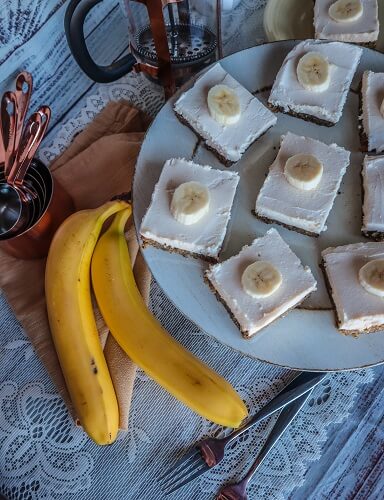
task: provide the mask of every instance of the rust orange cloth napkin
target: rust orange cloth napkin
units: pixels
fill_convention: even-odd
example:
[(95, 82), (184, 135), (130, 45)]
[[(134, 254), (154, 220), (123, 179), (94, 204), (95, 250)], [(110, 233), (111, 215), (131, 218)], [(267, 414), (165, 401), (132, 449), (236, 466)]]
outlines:
[[(54, 175), (73, 198), (77, 210), (97, 207), (119, 193), (130, 190), (136, 159), (140, 149), (145, 132), (150, 122), (149, 117), (126, 102), (111, 102), (84, 131), (77, 135), (67, 150), (56, 159), (51, 166)], [(0, 250), (0, 284), (13, 311), (29, 337), (36, 351), (72, 414), (75, 418), (49, 330), (44, 293), (44, 281), (45, 259), (30, 261), (22, 261), (9, 256)], [(101, 340), (118, 399), (120, 412), (120, 429), (127, 429), (130, 405), (136, 368), (111, 336), (96, 306), (94, 306)], [(138, 249), (138, 245), (132, 221), (127, 225), (127, 238), (137, 284), (145, 300), (149, 299), (150, 274)]]

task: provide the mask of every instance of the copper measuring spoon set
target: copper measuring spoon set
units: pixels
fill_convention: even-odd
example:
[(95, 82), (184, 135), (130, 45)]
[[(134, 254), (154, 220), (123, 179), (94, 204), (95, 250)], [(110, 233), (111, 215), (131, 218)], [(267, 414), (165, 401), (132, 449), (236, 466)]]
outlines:
[[(49, 169), (41, 162), (34, 158), (37, 150), (42, 141), (47, 130), (51, 115), (51, 109), (47, 106), (42, 106), (25, 121), (31, 97), (33, 84), (32, 76), (28, 72), (24, 71), (17, 76), (15, 91), (7, 91), (2, 97), (0, 104), (0, 180), (0, 246), (13, 255), (22, 258), (34, 258), (46, 254), (49, 242), (53, 234), (53, 228), (57, 227), (59, 219), (68, 215), (73, 211), (72, 201), (57, 182), (54, 189), (58, 192), (56, 197), (62, 205), (60, 214), (60, 207), (57, 203), (53, 215), (53, 180)], [(31, 240), (33, 244), (28, 250), (24, 245)]]
[(25, 176), (35, 153), (43, 137), (49, 122), (50, 110), (44, 106), (31, 116), (25, 128), (23, 127), (30, 100), (32, 89), (32, 78), (29, 73), (23, 72), (16, 78), (16, 92), (6, 92), (2, 98), (0, 107), (1, 117), (1, 130), (5, 153), (4, 162), (4, 179), (0, 184), (0, 239), (8, 238), (27, 228), (41, 209), (35, 186), (25, 182)]

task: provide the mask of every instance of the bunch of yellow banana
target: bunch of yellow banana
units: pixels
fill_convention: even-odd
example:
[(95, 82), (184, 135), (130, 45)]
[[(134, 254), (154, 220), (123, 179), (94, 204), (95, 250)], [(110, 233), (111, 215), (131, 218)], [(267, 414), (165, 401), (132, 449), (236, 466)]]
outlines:
[[(149, 312), (136, 286), (124, 233), (125, 224), (131, 213), (131, 207), (124, 201), (112, 201), (97, 209), (78, 212), (67, 219), (59, 229), (52, 243), (47, 262), (46, 277), (46, 296), (49, 320), (53, 338), (72, 402), (83, 427), (92, 439), (99, 444), (109, 444), (115, 440), (118, 428), (118, 406), (112, 382), (99, 340), (91, 302), (90, 267), (92, 272), (92, 284), (100, 310), (113, 336), (129, 357), (159, 384), (197, 413), (216, 423), (231, 427), (238, 427), (247, 414), (246, 407), (231, 385), (194, 356), (169, 335)], [(111, 226), (97, 242), (104, 221), (118, 211)]]
[(97, 209), (77, 212), (64, 221), (56, 233), (50, 248), (46, 266), (45, 289), (48, 315), (52, 336), (72, 403), (83, 427), (90, 437), (98, 444), (108, 444), (114, 441), (117, 434), (119, 417), (117, 399), (98, 335), (91, 299), (90, 269), (92, 255), (104, 222), (110, 216), (129, 205), (123, 201), (109, 202)]

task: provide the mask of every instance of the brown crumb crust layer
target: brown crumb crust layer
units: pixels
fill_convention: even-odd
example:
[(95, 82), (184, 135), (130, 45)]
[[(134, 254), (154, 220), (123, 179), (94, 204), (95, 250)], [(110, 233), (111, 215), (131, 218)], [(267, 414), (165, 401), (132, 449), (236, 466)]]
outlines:
[[(370, 150), (369, 147), (368, 137), (364, 129), (362, 117), (363, 111), (363, 106), (362, 85), (362, 81), (359, 88), (359, 100), (358, 123), (358, 131), (360, 140), (361, 150), (362, 152), (367, 153), (377, 154), (379, 153), (376, 148)], [(384, 152), (380, 152), (380, 154), (384, 153)]]
[(362, 116), (363, 99), (362, 96), (362, 83), (360, 83), (359, 90), (359, 96), (358, 127), (358, 131), (360, 140), (361, 150), (363, 152), (368, 152), (368, 137), (365, 132), (364, 130)]
[(209, 286), (210, 289), (214, 294), (217, 300), (222, 303), (222, 304), (225, 308), (230, 316), (232, 320), (240, 331), (242, 335), (245, 339), (247, 339), (251, 338), (251, 336), (247, 330), (243, 330), (240, 325), (240, 324), (233, 314), (229, 306), (217, 291), (213, 284), (210, 280), (206, 271), (204, 274), (204, 279), (205, 283)]
[[(182, 124), (186, 125), (204, 144), (205, 148), (213, 153), (224, 166), (228, 168), (237, 163), (228, 159), (223, 156), (213, 147), (208, 145), (205, 140), (191, 125), (187, 120), (174, 110), (176, 116)], [(247, 148), (242, 154), (243, 155), (252, 145), (255, 142), (263, 136), (270, 130), (271, 126), (256, 138)]]
[[(369, 231), (362, 229), (361, 230), (361, 234), (365, 237), (372, 240), (379, 242), (380, 242), (384, 241), (384, 232), (376, 231)], [(361, 187), (362, 209), (362, 227), (363, 227), (364, 220), (363, 222), (364, 217), (364, 208), (365, 191), (364, 187), (363, 170), (363, 166), (362, 166), (360, 174), (361, 180)]]
[[(238, 328), (245, 339), (248, 340), (261, 331), (264, 327), (258, 331), (251, 335), (248, 331), (241, 328), (240, 324), (233, 314), (229, 306), (224, 299), (218, 292), (213, 284), (210, 280), (208, 275), (208, 271), (205, 271), (204, 276), (204, 280), (216, 297), (217, 300), (224, 306), (231, 318), (234, 323)], [(278, 320), (283, 318), (291, 311), (299, 306), (303, 301), (307, 299), (312, 292), (309, 292), (301, 301), (290, 308), (281, 315), (273, 320), (267, 325), (265, 327), (270, 325)]]
[(362, 235), (367, 238), (379, 242), (383, 242), (384, 240), (384, 234), (383, 232), (375, 231), (366, 231), (362, 230)]
[(377, 41), (372, 41), (370, 42), (358, 43), (360, 46), (372, 49), (375, 49), (377, 45)]
[(213, 264), (218, 262), (218, 258), (211, 257), (200, 254), (195, 253), (184, 250), (169, 246), (170, 245), (161, 244), (155, 241), (145, 237), (141, 236), (142, 242), (142, 247), (143, 249), (148, 246), (152, 246), (159, 249), (167, 251), (171, 253), (176, 253), (181, 255), (185, 257), (192, 257), (198, 259), (200, 259)]
[[(362, 47), (370, 48), (371, 49), (375, 49), (377, 45), (377, 40), (373, 41), (367, 42), (343, 42), (345, 43), (349, 43), (358, 45)], [(321, 37), (317, 35), (319, 34), (317, 33), (315, 33), (315, 39), (321, 39)], [(328, 41), (336, 41), (338, 40), (328, 39)], [(313, 4), (315, 5), (315, 0), (313, 0)]]
[(336, 306), (332, 293), (332, 288), (330, 284), (326, 269), (325, 261), (323, 259), (320, 264), (320, 267), (322, 271), (324, 276), (325, 282), (329, 297), (333, 306), (335, 318), (335, 324), (340, 333), (347, 336), (352, 336), (357, 338), (361, 334), (365, 334), (374, 333), (380, 331), (384, 329), (384, 324), (373, 326), (369, 328), (362, 330), (347, 330), (340, 327), (341, 323)]
[(269, 224), (277, 224), (282, 226), (288, 229), (308, 236), (313, 237), (319, 237), (319, 234), (317, 233), (310, 232), (303, 229), (292, 226), (279, 221), (262, 216), (256, 213), (256, 211), (252, 210), (252, 214), (257, 218), (262, 221)]
[(306, 121), (314, 123), (318, 125), (330, 127), (334, 126), (337, 123), (335, 123), (315, 117), (311, 115), (303, 113), (298, 113), (291, 110), (287, 111), (285, 111), (283, 107), (275, 105), (269, 102), (268, 103), (268, 107), (274, 112), (279, 112), (287, 114), (294, 117), (299, 118)]

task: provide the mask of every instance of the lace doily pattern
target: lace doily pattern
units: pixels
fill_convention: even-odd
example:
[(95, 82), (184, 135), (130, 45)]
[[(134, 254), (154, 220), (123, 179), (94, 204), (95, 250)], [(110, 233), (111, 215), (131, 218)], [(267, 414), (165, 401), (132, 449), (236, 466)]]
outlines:
[(46, 164), (50, 164), (54, 158), (64, 151), (75, 136), (84, 129), (85, 125), (91, 122), (94, 118), (105, 106), (109, 101), (118, 101), (122, 99), (129, 101), (142, 110), (153, 116), (159, 111), (164, 102), (164, 95), (161, 87), (151, 82), (141, 74), (131, 73), (116, 82), (99, 86), (95, 94), (87, 97), (85, 101), (85, 105), (80, 111), (78, 115), (70, 119), (63, 125), (49, 145), (48, 147), (41, 147), (38, 153), (41, 160)]
[[(6, 376), (0, 381), (0, 493), (7, 498), (16, 500), (50, 498), (66, 499), (141, 498), (148, 500), (163, 497), (155, 479), (184, 453), (195, 442), (208, 435), (222, 435), (223, 429), (199, 417), (176, 400), (139, 370), (136, 378), (128, 431), (120, 434), (115, 444), (108, 447), (97, 447), (87, 438), (83, 431), (75, 426), (31, 346), (7, 306), (4, 297), (0, 295), (0, 309), (4, 311), (6, 328), (2, 332), (3, 343), (0, 349), (0, 373)], [(308, 403), (264, 462), (249, 489), (250, 498), (283, 499), (296, 487), (302, 483), (307, 463), (320, 457), (327, 427), (332, 422), (340, 422), (347, 417), (361, 384), (371, 382), (373, 375), (372, 369), (348, 373), (331, 374), (315, 391)], [(151, 294), (151, 308), (162, 323), (180, 342), (229, 380), (241, 394), (252, 414), (278, 393), (294, 376), (293, 372), (260, 363), (235, 352), (206, 336), (171, 304), (157, 284), (153, 282)], [(228, 452), (224, 462), (171, 497), (175, 499), (211, 499), (223, 482), (240, 477), (260, 449), (273, 425), (276, 417), (271, 417), (243, 436)]]
[(91, 483), (91, 478), (90, 474), (94, 466), (92, 457), (89, 453), (82, 451), (87, 438), (81, 430), (75, 427), (68, 414), (62, 399), (56, 395), (48, 394), (41, 383), (33, 382), (20, 387), (13, 381), (9, 380), (0, 386), (0, 456), (1, 476), (9, 488), (17, 489), (21, 483), (26, 491), (33, 492), (40, 498), (39, 491), (49, 498), (56, 494), (64, 494), (88, 489)]
[[(128, 431), (120, 433), (116, 443), (108, 447), (97, 447), (72, 421), (28, 340), (0, 294), (0, 308), (2, 312), (0, 358), (0, 493), (10, 500), (45, 499), (81, 500), (112, 498), (143, 498), (147, 500), (164, 498), (155, 480), (195, 442), (207, 435), (220, 435), (224, 430), (199, 417), (176, 400), (139, 370), (136, 377)], [(310, 400), (264, 462), (249, 489), (250, 498), (284, 499), (302, 482), (309, 462), (319, 458), (329, 423), (342, 422), (348, 416), (360, 387), (373, 379), (372, 369), (331, 375), (315, 390)], [(174, 308), (157, 284), (152, 283), (150, 308), (167, 329), (184, 345), (230, 381), (243, 397), (251, 413), (255, 412), (278, 393), (294, 376), (293, 372), (253, 360), (231, 350), (206, 335)], [(51, 144), (39, 150), (42, 161), (50, 163), (110, 100), (126, 99), (154, 116), (163, 103), (162, 91), (140, 75), (130, 74), (116, 82), (99, 87), (95, 95), (89, 96), (79, 114), (65, 123)], [(246, 434), (231, 448), (222, 464), (169, 498), (211, 500), (224, 482), (240, 478), (262, 446), (277, 417), (271, 417)], [(223, 25), (226, 34), (225, 55), (263, 40), (261, 9), (267, 1), (242, 0), (234, 10), (224, 13)]]
[(263, 10), (268, 0), (242, 0), (233, 10), (223, 11), (222, 25), (223, 39), (223, 55), (227, 56), (239, 50), (239, 48), (244, 49), (255, 45), (265, 41), (265, 35), (263, 27)]

